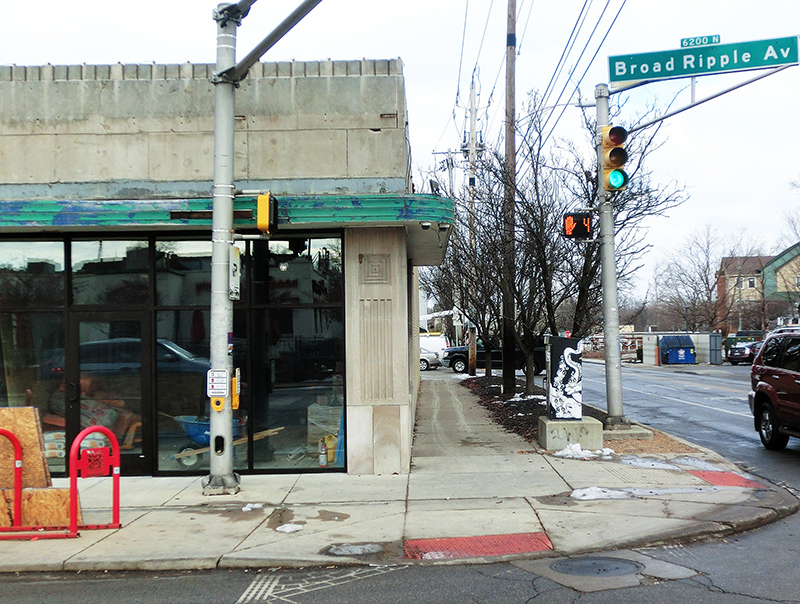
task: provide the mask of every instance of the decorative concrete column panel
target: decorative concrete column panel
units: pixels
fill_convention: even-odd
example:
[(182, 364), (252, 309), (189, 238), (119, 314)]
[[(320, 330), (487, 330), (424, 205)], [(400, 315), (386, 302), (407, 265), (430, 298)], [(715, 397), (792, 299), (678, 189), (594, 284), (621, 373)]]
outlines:
[[(408, 371), (408, 278), (405, 231), (396, 227), (345, 229), (345, 271), (348, 276), (345, 287), (346, 341), (349, 361), (346, 374), (348, 415), (347, 434), (348, 470), (352, 473), (364, 473), (368, 468), (367, 458), (372, 458), (372, 473), (407, 472), (410, 462), (410, 431), (408, 427), (409, 388)], [(365, 426), (366, 416), (358, 407), (371, 408), (370, 426)], [(368, 443), (365, 437), (368, 432), (372, 438)], [(355, 434), (353, 430), (362, 430), (365, 434)]]
[(358, 475), (375, 475), (373, 425), (373, 407), (369, 406), (354, 405), (349, 402), (352, 397), (348, 397), (348, 402), (346, 410), (346, 434), (347, 470), (349, 474)]

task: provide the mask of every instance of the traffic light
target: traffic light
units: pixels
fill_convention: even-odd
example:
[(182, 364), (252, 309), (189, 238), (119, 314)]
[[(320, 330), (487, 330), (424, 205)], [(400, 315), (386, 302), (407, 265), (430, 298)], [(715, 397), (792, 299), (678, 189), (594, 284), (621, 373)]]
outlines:
[(622, 168), (628, 159), (628, 155), (623, 146), (627, 138), (628, 133), (624, 128), (617, 126), (604, 126), (602, 130), (603, 160), (603, 182), (605, 191), (620, 191), (625, 189), (629, 180), (628, 175)]
[(277, 199), (268, 192), (257, 197), (257, 229), (270, 235), (275, 233), (277, 226)]
[(564, 215), (564, 236), (569, 238), (580, 239), (589, 239), (593, 238), (593, 233), (592, 214), (588, 212), (572, 212)]

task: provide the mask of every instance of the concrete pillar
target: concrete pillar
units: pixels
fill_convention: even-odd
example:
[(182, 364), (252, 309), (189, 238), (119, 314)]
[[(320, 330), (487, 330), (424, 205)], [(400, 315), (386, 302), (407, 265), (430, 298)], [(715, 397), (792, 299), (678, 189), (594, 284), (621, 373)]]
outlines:
[(405, 473), (409, 472), (412, 434), (408, 371), (408, 287), (405, 231), (401, 227), (349, 229), (345, 230), (345, 310), (346, 342), (348, 362), (346, 370), (347, 400), (347, 450), (348, 472), (352, 474), (380, 474)]

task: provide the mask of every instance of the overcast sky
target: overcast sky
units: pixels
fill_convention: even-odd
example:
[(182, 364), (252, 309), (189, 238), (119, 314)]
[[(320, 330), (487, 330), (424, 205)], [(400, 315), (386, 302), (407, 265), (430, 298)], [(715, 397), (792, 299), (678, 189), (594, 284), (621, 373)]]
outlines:
[[(799, 142), (800, 67), (794, 67), (668, 120), (663, 131), (665, 145), (649, 160), (656, 182), (684, 185), (690, 200), (664, 218), (650, 220), (646, 239), (652, 244), (638, 290), (643, 295), (653, 266), (681, 250), (687, 234), (708, 224), (735, 239), (756, 242), (765, 253), (793, 245), (784, 226), (787, 214), (799, 208), (800, 192), (789, 184), (800, 179)], [(500, 0), (325, 0), (262, 59), (270, 61), (401, 57), (404, 65), (415, 176), (442, 158), (431, 152), (459, 148), (472, 73), (477, 73), (487, 141), (495, 141), (502, 124), (507, 2)], [(800, 1), (788, 0), (673, 0), (664, 3), (651, 0), (518, 0), (517, 106), (529, 91), (545, 89), (584, 7), (588, 8), (573, 49), (554, 88), (567, 90), (558, 103), (566, 102), (577, 86), (583, 98), (593, 99), (595, 84), (608, 81), (608, 56), (678, 49), (682, 38), (719, 34), (722, 44), (800, 35)], [(215, 62), (216, 25), (211, 16), (215, 3), (202, 0), (138, 0), (134, 2), (41, 0), (7, 13), (0, 43), (0, 65)], [(258, 0), (238, 31), (238, 57), (243, 57), (302, 0)], [(663, 108), (678, 94), (674, 107), (689, 103), (688, 79), (643, 86), (628, 93), (625, 111), (634, 114), (651, 105)], [(754, 76), (756, 72), (698, 77), (697, 94), (699, 99)], [(567, 106), (552, 137), (571, 137), (579, 125), (579, 110)]]

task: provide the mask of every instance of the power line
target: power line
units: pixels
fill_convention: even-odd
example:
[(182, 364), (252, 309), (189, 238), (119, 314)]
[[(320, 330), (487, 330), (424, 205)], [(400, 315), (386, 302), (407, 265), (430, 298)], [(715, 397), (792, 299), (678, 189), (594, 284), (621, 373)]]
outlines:
[[(610, 0), (607, 1), (597, 21), (579, 55), (573, 67), (571, 68), (564, 85), (552, 106), (557, 106), (563, 96), (578, 65), (581, 61), (590, 43), (596, 32), (598, 27), (606, 12), (610, 3)], [(549, 113), (543, 124), (543, 128), (546, 128), (548, 123), (553, 115), (554, 115), (555, 109)], [(556, 122), (551, 130), (551, 134), (557, 124), (566, 107), (564, 107)], [(578, 83), (578, 86), (585, 76), (586, 70)], [(598, 46), (598, 51), (603, 42), (601, 41), (600, 46)], [(590, 62), (587, 69), (591, 66), (591, 62)], [(574, 93), (574, 92), (570, 95), (570, 99)], [(604, 36), (603, 41), (606, 40)]]
[[(518, 56), (521, 56), (522, 44), (525, 37), (535, 1), (536, 0), (531, 0), (530, 6), (528, 14), (522, 34), (518, 42), (517, 48), (517, 52)], [(524, 1), (523, 1), (518, 12), (521, 13), (522, 9), (522, 5), (524, 5)]]
[[(572, 99), (589, 70), (611, 31), (623, 9), (627, 0), (623, 0), (617, 12), (589, 62), (588, 63), (580, 79), (576, 82), (575, 87), (569, 98)], [(560, 120), (567, 106), (565, 105), (543, 142), (545, 144), (554, 131), (556, 126)], [(593, 29), (592, 36), (595, 34)], [(605, 8), (603, 12), (605, 14)]]
[(460, 94), (460, 82), (463, 63), (465, 43), (466, 38), (467, 20), (469, 8), (469, 0), (466, 0), (465, 5), (464, 23), (462, 33), (462, 40), (459, 61), (456, 98), (455, 105), (458, 106)]

